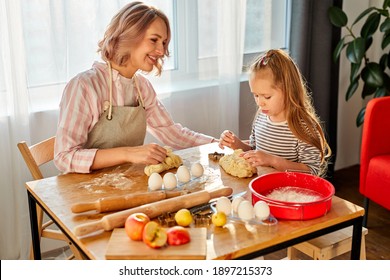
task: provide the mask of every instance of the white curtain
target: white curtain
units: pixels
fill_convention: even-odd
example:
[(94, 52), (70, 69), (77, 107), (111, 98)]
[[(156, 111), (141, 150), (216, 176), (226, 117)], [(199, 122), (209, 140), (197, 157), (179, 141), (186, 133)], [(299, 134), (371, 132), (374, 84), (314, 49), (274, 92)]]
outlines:
[(29, 141), (30, 130), (29, 121), (29, 102), (26, 83), (25, 56), (21, 23), (21, 16), (20, 1), (16, 0), (12, 1), (1, 0), (0, 13), (1, 70), (0, 101), (0, 132), (1, 136), (0, 147), (0, 186), (0, 254), (0, 259), (27, 259), (30, 240), (29, 218), (26, 191), (24, 184), (29, 178), (25, 165), (19, 154), (16, 143), (22, 139)]
[(239, 106), (240, 80), (242, 71), (244, 50), (245, 31), (246, 0), (237, 1), (233, 0), (228, 1), (224, 0), (219, 0), (218, 17), (218, 29), (217, 33), (218, 43), (217, 55), (218, 59), (218, 78), (219, 82), (217, 104), (216, 108), (218, 123), (216, 124), (217, 128), (229, 129), (233, 131), (238, 135), (239, 131)]
[[(96, 44), (109, 20), (120, 7), (128, 1), (66, 0), (61, 1), (41, 0), (0, 0), (0, 54), (0, 132), (2, 137), (0, 147), (0, 259), (28, 259), (31, 238), (26, 190), (24, 185), (31, 177), (17, 148), (16, 143), (24, 139), (29, 145), (51, 136), (55, 132), (58, 113), (56, 107), (46, 108), (49, 103), (58, 104), (64, 84), (77, 73), (90, 67), (96, 55)], [(209, 73), (210, 69), (214, 70), (212, 83), (193, 91), (187, 89), (162, 100), (176, 121), (195, 130), (218, 137), (223, 129), (230, 129), (238, 133), (239, 113), (239, 94), (244, 42), (246, 0), (220, 0), (211, 2), (217, 7), (210, 12), (216, 19), (212, 38), (205, 38), (212, 41), (214, 54), (202, 59), (203, 66), (198, 66), (199, 79), (210, 78)], [(37, 12), (31, 13), (38, 18), (28, 19), (24, 13), (26, 7), (35, 3), (39, 3)], [(29, 34), (29, 42), (26, 38), (31, 24), (42, 25), (39, 34)], [(34, 44), (38, 41), (44, 41), (44, 49), (37, 50)], [(31, 57), (42, 65), (31, 68)], [(30, 24), (23, 26), (22, 21), (31, 20)], [(47, 24), (44, 23), (43, 16), (48, 16)], [(47, 175), (55, 174), (56, 170), (51, 170)], [(48, 81), (53, 83), (43, 87)], [(85, 19), (86, 12), (90, 20)], [(78, 25), (73, 23), (81, 19)], [(81, 14), (77, 19), (77, 13)]]

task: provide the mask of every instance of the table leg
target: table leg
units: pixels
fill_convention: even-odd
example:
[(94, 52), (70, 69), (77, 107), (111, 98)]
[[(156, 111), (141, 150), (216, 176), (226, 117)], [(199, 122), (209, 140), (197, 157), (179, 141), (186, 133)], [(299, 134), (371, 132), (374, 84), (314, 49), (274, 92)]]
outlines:
[(362, 229), (363, 217), (360, 217), (356, 219), (353, 225), (352, 243), (351, 252), (351, 260), (359, 260), (360, 258), (361, 249)]
[(28, 195), (29, 210), (30, 216), (30, 223), (32, 239), (33, 251), (35, 261), (36, 260), (41, 260), (40, 237), (39, 236), (38, 226), (37, 221), (38, 221), (37, 217), (37, 213), (36, 202), (33, 196), (28, 192), (27, 191)]

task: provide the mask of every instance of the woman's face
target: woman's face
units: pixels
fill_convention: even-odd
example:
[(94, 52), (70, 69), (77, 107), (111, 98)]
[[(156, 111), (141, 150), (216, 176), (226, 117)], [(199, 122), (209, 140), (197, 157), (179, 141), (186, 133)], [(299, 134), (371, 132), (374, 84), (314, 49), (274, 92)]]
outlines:
[(268, 115), (273, 122), (281, 122), (286, 120), (285, 108), (284, 99), (284, 93), (274, 83), (273, 73), (269, 69), (265, 69), (258, 72), (251, 73), (249, 81), (250, 89), (254, 96), (256, 102), (260, 109), (262, 113)]
[(165, 46), (167, 42), (167, 27), (165, 23), (160, 17), (154, 20), (146, 31), (144, 37), (138, 45), (131, 50), (131, 56), (129, 62), (126, 67), (134, 74), (137, 70), (141, 70), (147, 72), (152, 71), (154, 66), (157, 62), (159, 58), (163, 57), (165, 52)]

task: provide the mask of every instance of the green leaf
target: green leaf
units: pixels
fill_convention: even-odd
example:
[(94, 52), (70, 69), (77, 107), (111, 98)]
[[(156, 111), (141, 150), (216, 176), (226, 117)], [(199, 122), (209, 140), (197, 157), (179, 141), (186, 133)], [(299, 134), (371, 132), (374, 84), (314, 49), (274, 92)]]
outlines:
[(364, 82), (369, 86), (375, 88), (380, 87), (383, 85), (384, 81), (383, 72), (379, 64), (374, 62), (371, 62), (366, 65), (361, 72), (361, 76)]
[(337, 7), (333, 7), (333, 6), (328, 9), (328, 16), (332, 24), (337, 27), (343, 27), (347, 25), (348, 20), (347, 16), (344, 11)]
[(361, 95), (363, 99), (367, 97), (368, 96), (372, 95), (377, 89), (377, 88), (372, 87), (365, 83), (363, 86), (362, 92)]
[(386, 18), (387, 17), (389, 17), (389, 13), (388, 10), (381, 9), (377, 9), (380, 14)]
[(352, 25), (352, 26), (356, 24), (359, 21), (366, 15), (371, 12), (371, 11), (375, 9), (375, 7), (371, 7), (367, 9), (362, 12), (355, 20)]
[(385, 53), (385, 55), (384, 53), (380, 59), (380, 62), (379, 63), (381, 67), (381, 68), (383, 72), (386, 68), (388, 64), (388, 58), (389, 58), (387, 53)]
[(363, 38), (359, 37), (349, 43), (348, 44), (346, 51), (346, 54), (349, 61), (353, 63), (360, 63), (365, 53), (365, 41)]
[[(387, 67), (390, 68), (390, 59), (388, 59), (387, 62)], [(390, 51), (389, 49), (388, 57), (390, 57)]]
[(380, 26), (380, 31), (383, 32), (388, 32), (386, 31), (390, 30), (390, 18), (386, 18), (382, 23)]
[(390, 6), (390, 0), (385, 0), (383, 3), (383, 9), (385, 9)]
[(382, 41), (381, 48), (384, 49), (390, 44), (390, 34), (385, 34), (383, 39)]
[(356, 79), (352, 81), (349, 86), (346, 93), (346, 101), (348, 101), (353, 95), (356, 91), (356, 88), (357, 90), (359, 83), (359, 81), (360, 80)]
[(345, 37), (341, 39), (338, 43), (333, 53), (333, 61), (336, 62), (338, 61), (336, 60), (338, 60), (341, 53), (341, 52), (345, 46), (344, 43), (344, 41)]
[(390, 78), (388, 74), (384, 72), (383, 71), (384, 77), (384, 87), (386, 90), (386, 95), (390, 95)]
[(367, 38), (365, 42), (365, 51), (367, 51), (369, 49), (373, 42), (373, 38), (372, 36), (368, 38)]
[(352, 81), (356, 80), (354, 79), (359, 79), (359, 75), (360, 75), (359, 71), (360, 69), (361, 63), (357, 64), (353, 63), (351, 63), (350, 82), (352, 83)]
[(358, 114), (356, 120), (356, 126), (359, 127), (363, 124), (364, 120), (365, 113), (366, 107), (363, 107)]
[(380, 22), (380, 18), (381, 18), (380, 14), (375, 12), (376, 13), (372, 13), (367, 19), (361, 30), (361, 36), (364, 38), (368, 38), (372, 36), (376, 31), (378, 28)]
[(386, 96), (387, 91), (386, 88), (382, 87), (383, 88), (379, 88), (375, 91), (374, 96), (375, 98), (380, 97)]

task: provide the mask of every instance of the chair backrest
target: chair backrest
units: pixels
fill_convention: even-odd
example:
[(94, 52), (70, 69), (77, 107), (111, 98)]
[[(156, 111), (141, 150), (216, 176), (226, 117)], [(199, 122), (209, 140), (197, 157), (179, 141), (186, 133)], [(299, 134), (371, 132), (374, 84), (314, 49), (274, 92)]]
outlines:
[(390, 154), (390, 147), (389, 143), (390, 135), (390, 96), (385, 97), (374, 98), (367, 103), (363, 125), (360, 164), (360, 189), (364, 188), (364, 183), (366, 179), (366, 175), (369, 161), (373, 157), (380, 155)]
[(53, 160), (54, 156), (54, 150), (55, 136), (49, 138), (31, 146), (28, 146), (25, 141), (19, 142), (17, 145), (31, 173), (34, 180), (42, 179), (43, 176), (39, 167), (44, 164)]

